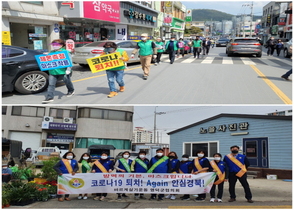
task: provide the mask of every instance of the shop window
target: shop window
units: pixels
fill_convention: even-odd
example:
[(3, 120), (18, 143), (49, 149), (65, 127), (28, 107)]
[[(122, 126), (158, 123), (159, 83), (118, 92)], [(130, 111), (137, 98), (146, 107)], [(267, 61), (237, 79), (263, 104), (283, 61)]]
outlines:
[(185, 154), (187, 154), (191, 157), (197, 157), (197, 152), (198, 150), (202, 150), (206, 151), (207, 157), (212, 157), (214, 153), (217, 153), (218, 149), (218, 142), (204, 142), (202, 143), (184, 143), (184, 150)]

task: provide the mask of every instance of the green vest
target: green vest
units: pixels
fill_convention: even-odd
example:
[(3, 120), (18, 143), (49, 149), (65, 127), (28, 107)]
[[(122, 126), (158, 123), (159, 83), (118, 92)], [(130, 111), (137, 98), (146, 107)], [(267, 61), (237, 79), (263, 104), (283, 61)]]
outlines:
[[(59, 68), (53, 69), (48, 71), (50, 75), (65, 75), (66, 73), (67, 67), (65, 68)], [(64, 48), (61, 48), (60, 51), (68, 51)], [(52, 51), (49, 53), (54, 52), (58, 52), (56, 51)]]
[[(115, 71), (124, 70), (126, 68), (125, 65), (124, 66), (116, 67), (111, 69), (107, 69), (111, 71)], [(117, 48), (116, 52), (119, 52), (121, 55), (122, 57), (123, 55), (124, 50)]]
[(152, 43), (154, 43), (150, 40), (148, 40), (145, 42), (142, 41), (138, 42), (139, 49), (140, 47), (139, 54), (141, 56), (145, 56), (152, 55), (153, 53)]
[[(162, 46), (164, 46), (164, 43), (162, 42), (156, 42), (154, 43), (158, 46), (156, 47), (158, 48)], [(157, 52), (162, 53), (160, 52), (164, 52), (164, 51), (163, 47), (162, 49), (158, 49), (157, 48)]]
[(202, 41), (200, 40), (196, 40), (198, 41), (194, 40), (193, 43), (193, 47), (201, 47)]
[[(174, 46), (174, 51), (178, 50), (177, 43), (177, 41), (173, 41), (174, 43), (173, 42)], [(166, 51), (169, 47), (170, 41), (168, 41), (166, 45)]]

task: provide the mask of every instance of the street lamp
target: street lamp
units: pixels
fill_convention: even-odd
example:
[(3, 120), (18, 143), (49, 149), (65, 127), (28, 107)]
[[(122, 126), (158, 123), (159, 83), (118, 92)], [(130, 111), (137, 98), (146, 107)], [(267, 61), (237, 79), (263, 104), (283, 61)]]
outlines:
[(155, 107), (154, 116), (154, 143), (156, 143), (156, 115), (159, 115), (166, 114), (166, 112), (156, 112), (156, 110), (157, 106)]

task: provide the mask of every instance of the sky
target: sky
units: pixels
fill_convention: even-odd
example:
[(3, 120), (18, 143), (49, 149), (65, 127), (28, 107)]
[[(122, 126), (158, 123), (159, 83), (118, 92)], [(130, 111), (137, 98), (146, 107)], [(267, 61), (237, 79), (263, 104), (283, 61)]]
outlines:
[(279, 106), (270, 105), (266, 106), (254, 106), (231, 106), (227, 105), (221, 106), (212, 106), (206, 105), (208, 106), (134, 106), (134, 115), (133, 119), (134, 123), (134, 127), (144, 127), (145, 129), (153, 131), (154, 129), (154, 112), (156, 107), (156, 112), (165, 112), (165, 114), (160, 115), (156, 115), (156, 125), (158, 132), (159, 139), (161, 143), (169, 143), (169, 137), (166, 133), (177, 129), (200, 121), (214, 116), (220, 114), (224, 113), (229, 114), (253, 114), (262, 115), (273, 112), (278, 111), (292, 110), (292, 107), (287, 105)]
[(212, 9), (234, 15), (245, 14), (250, 14), (251, 10), (250, 6), (244, 6), (242, 5), (250, 4), (253, 2), (253, 15), (262, 16), (263, 6), (264, 6), (270, 2), (271, 1), (262, 1), (264, 0), (257, 1), (241, 1), (237, 0), (233, 1), (209, 1), (211, 0), (203, 1), (197, 1), (193, 0), (195, 1), (181, 1), (187, 8), (188, 9)]

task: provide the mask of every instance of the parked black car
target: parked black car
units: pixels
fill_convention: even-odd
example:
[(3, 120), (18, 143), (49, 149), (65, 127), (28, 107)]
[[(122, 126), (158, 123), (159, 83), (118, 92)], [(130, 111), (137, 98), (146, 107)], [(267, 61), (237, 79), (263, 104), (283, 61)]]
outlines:
[(216, 47), (222, 47), (222, 46), (226, 47), (227, 43), (231, 40), (224, 38), (220, 38), (220, 39), (216, 41)]
[(48, 85), (48, 73), (46, 72), (40, 71), (35, 56), (36, 55), (43, 54), (37, 51), (19, 47), (14, 46), (2, 45), (2, 92), (11, 92), (15, 90), (20, 93), (25, 94), (32, 94), (44, 91)]

